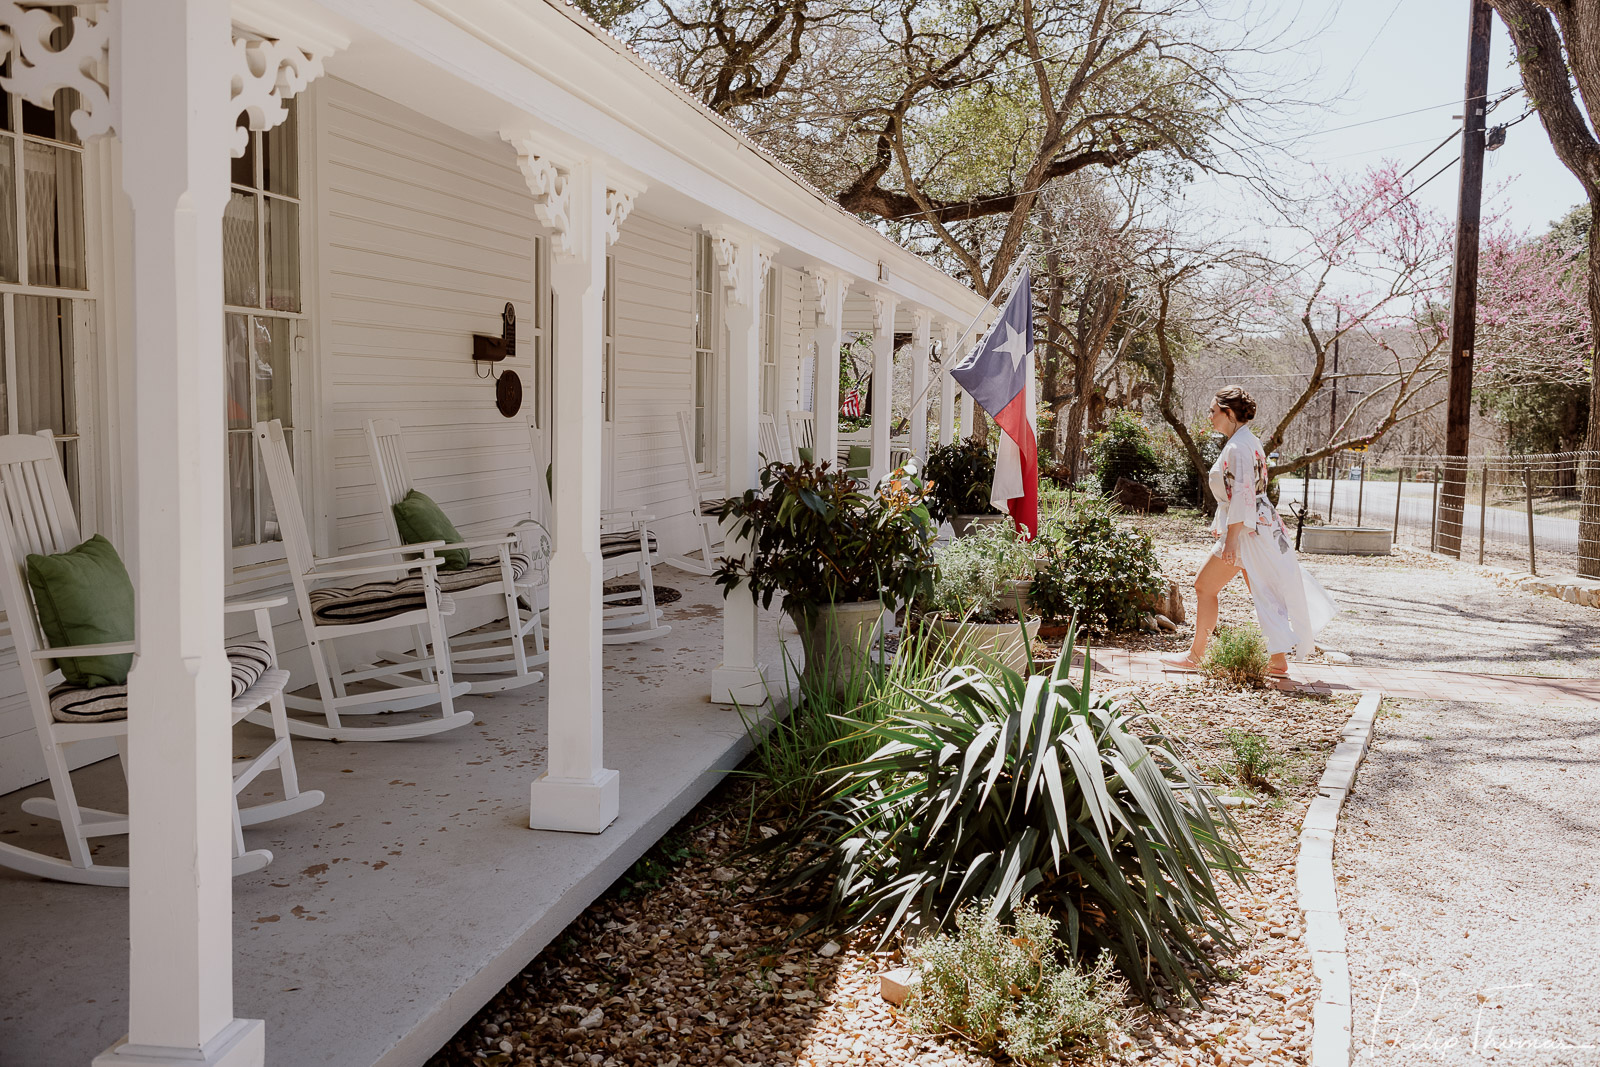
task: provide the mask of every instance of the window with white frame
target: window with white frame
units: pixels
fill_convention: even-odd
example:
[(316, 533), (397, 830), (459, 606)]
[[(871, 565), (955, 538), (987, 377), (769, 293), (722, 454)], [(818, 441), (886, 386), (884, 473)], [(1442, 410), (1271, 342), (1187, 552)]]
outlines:
[[(3, 339), (3, 432), (32, 434), (49, 429), (58, 443), (69, 492), (81, 514), (84, 453), (79, 447), (78, 376), (90, 342), (89, 287), (84, 218), (83, 149), (71, 127), (70, 114), (81, 105), (76, 90), (59, 90), (52, 109), (40, 108), (0, 90), (0, 335)], [(61, 48), (70, 40), (71, 25), (56, 30), (51, 45)]]
[(612, 298), (615, 291), (615, 256), (607, 255), (606, 261), (605, 284), (602, 295), (603, 342), (602, 389), (601, 403), (604, 423), (613, 423), (615, 414), (615, 351), (614, 342), (616, 301)]
[(778, 352), (781, 340), (778, 328), (779, 286), (779, 270), (774, 267), (768, 271), (763, 288), (763, 304), (760, 331), (760, 402), (762, 414), (775, 416), (778, 411)]
[(719, 419), (717, 339), (718, 328), (715, 318), (717, 286), (717, 271), (710, 234), (700, 234), (696, 243), (694, 323), (695, 350), (694, 363), (694, 457), (699, 470), (709, 472), (714, 468), (717, 452), (717, 426)]
[[(258, 562), (282, 555), (276, 510), (264, 478), (252, 429), (254, 422), (280, 419), (292, 452), (304, 435), (295, 432), (295, 366), (305, 347), (306, 325), (302, 302), (301, 245), (302, 216), (299, 135), (295, 101), (290, 101), (288, 119), (270, 131), (251, 132), (246, 154), (232, 161), (231, 194), (223, 219), (225, 355), (227, 365), (228, 513), (235, 564)], [(311, 471), (305, 456), (292, 456), (299, 472)]]
[(548, 277), (545, 264), (546, 245), (543, 237), (536, 235), (534, 239), (534, 292), (531, 323), (517, 322), (518, 350), (514, 355), (528, 355), (530, 362), (532, 385), (532, 415), (534, 428), (541, 430), (550, 425), (549, 402), (550, 377), (547, 320), (550, 313), (545, 285)]

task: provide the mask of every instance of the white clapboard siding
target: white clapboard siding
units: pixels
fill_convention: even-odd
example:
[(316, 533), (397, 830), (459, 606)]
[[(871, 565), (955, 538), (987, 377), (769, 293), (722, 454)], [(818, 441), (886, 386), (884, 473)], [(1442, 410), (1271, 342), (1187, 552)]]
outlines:
[(319, 95), (318, 250), (322, 280), (317, 348), (323, 387), (322, 468), (330, 476), (331, 546), (339, 553), (381, 545), (386, 534), (364, 434), (367, 419), (388, 416), (402, 424), (414, 479), (468, 537), (505, 531), (533, 508), (535, 477), (529, 434), (533, 344), (522, 341), (517, 356), (499, 366), (517, 371), (527, 389), (523, 414), (507, 419), (495, 407), (495, 384), (471, 361), (472, 333), (499, 334), (502, 306), (512, 301), (520, 324), (533, 324), (538, 225), (512, 150), (503, 144), (468, 137), (349, 84), (329, 79)]
[(612, 251), (618, 300), (614, 332), (617, 395), (612, 462), (614, 506), (643, 508), (655, 516), (654, 526), (667, 554), (687, 551), (693, 532), (692, 506), (679, 439), (677, 412), (693, 408), (693, 295), (694, 237), (686, 228), (670, 225), (636, 212), (629, 217)]

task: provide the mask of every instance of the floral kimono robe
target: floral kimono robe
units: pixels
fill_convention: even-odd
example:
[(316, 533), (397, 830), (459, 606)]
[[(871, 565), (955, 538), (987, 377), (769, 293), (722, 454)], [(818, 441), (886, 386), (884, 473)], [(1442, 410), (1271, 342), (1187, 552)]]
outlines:
[(1242, 523), (1238, 547), (1240, 564), (1245, 572), (1269, 653), (1290, 653), (1302, 660), (1313, 653), (1315, 636), (1339, 609), (1318, 581), (1300, 566), (1283, 522), (1268, 496), (1268, 462), (1261, 444), (1248, 427), (1241, 427), (1225, 444), (1218, 459), (1209, 472), (1209, 484), (1219, 505), (1211, 527), (1218, 540), (1213, 553), (1222, 555), (1228, 525)]

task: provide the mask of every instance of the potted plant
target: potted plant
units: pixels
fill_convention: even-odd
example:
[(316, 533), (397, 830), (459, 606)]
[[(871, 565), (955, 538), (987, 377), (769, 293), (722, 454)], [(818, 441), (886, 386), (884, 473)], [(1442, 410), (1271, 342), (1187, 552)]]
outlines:
[(1026, 584), (1033, 575), (1034, 562), (1031, 547), (1009, 523), (979, 526), (969, 536), (947, 543), (937, 555), (938, 569), (930, 591), (921, 604), (932, 619), (932, 628), (961, 652), (994, 659), (1014, 670), (1022, 670), (1027, 666), (1029, 646), (1038, 633), (1040, 619), (1028, 616)]
[(977, 526), (1002, 522), (1003, 515), (989, 503), (996, 460), (984, 441), (968, 438), (935, 449), (927, 460), (925, 472), (929, 485), (929, 511), (935, 521), (949, 520), (957, 537), (962, 537)]
[(809, 690), (822, 685), (835, 694), (847, 693), (850, 681), (869, 668), (881, 632), (885, 605), (907, 602), (930, 591), (935, 570), (932, 548), (937, 529), (925, 505), (923, 488), (913, 471), (899, 470), (872, 492), (862, 488), (856, 478), (824, 464), (770, 464), (761, 471), (759, 488), (708, 506), (705, 512), (727, 524), (732, 538), (749, 545), (744, 554), (719, 559), (714, 576), (727, 597), (741, 585), (766, 608), (778, 594), (800, 633), (806, 663), (801, 685)]
[(1136, 628), (1147, 603), (1164, 592), (1166, 583), (1150, 535), (1117, 521), (1115, 504), (1091, 498), (1059, 513), (1046, 523), (1034, 545), (1036, 565), (1029, 601), (1045, 620), (1045, 636), (1061, 636), (1075, 617), (1079, 626), (1094, 631), (1114, 631)]

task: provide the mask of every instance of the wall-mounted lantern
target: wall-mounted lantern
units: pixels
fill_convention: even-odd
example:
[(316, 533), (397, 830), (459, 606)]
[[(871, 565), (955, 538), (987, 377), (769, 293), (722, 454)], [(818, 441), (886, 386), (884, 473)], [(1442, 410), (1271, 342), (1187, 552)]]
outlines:
[(473, 360), (477, 363), (489, 363), (489, 373), (479, 377), (494, 377), (496, 381), (496, 405), (501, 414), (509, 419), (519, 412), (522, 400), (522, 390), (519, 378), (515, 371), (507, 370), (498, 374), (494, 372), (494, 364), (516, 354), (516, 318), (514, 305), (507, 301), (502, 314), (502, 333), (499, 337), (479, 334), (473, 334)]

